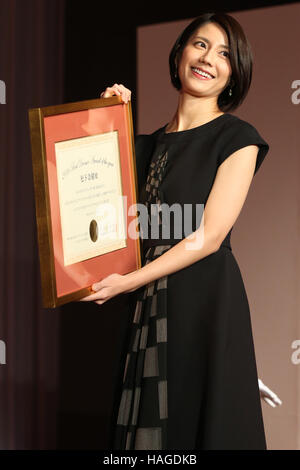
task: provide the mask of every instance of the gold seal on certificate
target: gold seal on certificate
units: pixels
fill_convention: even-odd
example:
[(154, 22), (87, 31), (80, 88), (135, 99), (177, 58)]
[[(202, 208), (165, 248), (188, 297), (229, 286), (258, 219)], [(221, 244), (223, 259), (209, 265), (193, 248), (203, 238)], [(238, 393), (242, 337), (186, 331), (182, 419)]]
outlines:
[(37, 227), (44, 307), (53, 307), (82, 298), (90, 293), (92, 284), (113, 273), (126, 274), (141, 267), (140, 243), (137, 212), (137, 179), (131, 108), (130, 102), (126, 104), (118, 96), (29, 110)]
[(89, 228), (90, 237), (93, 242), (96, 242), (98, 238), (98, 226), (96, 221), (94, 220), (92, 220), (90, 224), (90, 230)]

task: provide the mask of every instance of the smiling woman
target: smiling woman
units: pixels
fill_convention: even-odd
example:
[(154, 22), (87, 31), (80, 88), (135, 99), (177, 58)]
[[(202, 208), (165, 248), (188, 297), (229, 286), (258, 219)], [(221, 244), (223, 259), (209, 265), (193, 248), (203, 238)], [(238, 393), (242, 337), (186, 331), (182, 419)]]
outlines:
[[(230, 15), (209, 13), (200, 16), (185, 29), (174, 44), (169, 59), (171, 80), (178, 92), (178, 103), (176, 111), (171, 121), (150, 135), (136, 137), (136, 154), (141, 203), (147, 207), (150, 238), (142, 237), (143, 267), (122, 277), (116, 273), (102, 280), (92, 288), (97, 291), (87, 299), (102, 303), (117, 294), (136, 290), (136, 303), (119, 404), (114, 443), (114, 449), (211, 449), (266, 449), (248, 299), (240, 270), (232, 251), (230, 238), (232, 229), (244, 205), (252, 180), (270, 148), (253, 125), (229, 113), (245, 99), (251, 82), (252, 58), (249, 44), (239, 24)], [(168, 236), (164, 235), (164, 207), (167, 211), (176, 204), (184, 211), (185, 204), (191, 205), (192, 233), (183, 232), (186, 238), (176, 239), (172, 219)], [(101, 94), (106, 98), (118, 93), (126, 101), (131, 94), (124, 86), (116, 84)], [(199, 203), (204, 206), (203, 217), (198, 221), (195, 212)], [(159, 234), (151, 237), (154, 211)]]
[[(213, 65), (208, 62), (204, 68), (207, 73), (213, 74), (214, 78), (220, 79), (228, 74), (232, 74), (230, 78), (223, 88), (217, 99), (218, 107), (223, 111), (232, 111), (238, 107), (244, 100), (250, 88), (252, 77), (252, 68), (253, 56), (251, 48), (243, 30), (237, 21), (229, 15), (214, 15), (215, 21), (211, 22), (212, 14), (208, 13), (197, 18), (187, 26), (185, 30), (181, 33), (175, 42), (169, 57), (169, 62), (171, 81), (174, 87), (179, 91), (182, 86), (178, 71), (178, 64), (182, 58), (183, 52), (187, 53), (186, 46), (189, 46), (188, 50), (197, 49), (201, 52), (201, 57), (212, 60), (220, 58), (217, 64), (214, 60)], [(213, 70), (218, 65), (221, 76), (214, 73), (218, 70)], [(207, 36), (207, 31), (210, 31), (211, 41)], [(195, 52), (195, 57), (196, 63), (199, 58)], [(201, 27), (201, 34), (198, 33)]]

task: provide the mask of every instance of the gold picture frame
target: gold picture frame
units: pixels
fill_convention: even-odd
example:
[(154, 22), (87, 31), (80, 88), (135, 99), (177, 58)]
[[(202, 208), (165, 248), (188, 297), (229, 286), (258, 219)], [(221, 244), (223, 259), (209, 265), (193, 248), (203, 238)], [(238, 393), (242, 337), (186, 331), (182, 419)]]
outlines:
[[(36, 215), (43, 304), (44, 308), (53, 308), (69, 302), (77, 300), (91, 293), (91, 285), (112, 273), (125, 274), (141, 268), (141, 251), (136, 212), (131, 210), (128, 216), (128, 207), (137, 203), (138, 191), (131, 103), (126, 104), (117, 96), (31, 109), (29, 116)], [(113, 207), (112, 203), (120, 209), (121, 217), (109, 220), (111, 210), (104, 211), (104, 207)], [(134, 237), (128, 237), (128, 220), (133, 223), (136, 233)], [(117, 232), (123, 236), (113, 238)]]

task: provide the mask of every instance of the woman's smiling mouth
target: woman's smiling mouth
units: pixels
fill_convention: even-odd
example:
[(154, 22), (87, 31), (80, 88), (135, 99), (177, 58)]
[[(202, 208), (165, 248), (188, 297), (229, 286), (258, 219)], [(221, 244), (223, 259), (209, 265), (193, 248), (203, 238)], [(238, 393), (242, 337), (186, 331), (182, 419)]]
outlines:
[(213, 79), (215, 77), (213, 76), (207, 72), (205, 72), (199, 68), (195, 67), (191, 67), (191, 69), (193, 73), (196, 77), (200, 79), (205, 80)]

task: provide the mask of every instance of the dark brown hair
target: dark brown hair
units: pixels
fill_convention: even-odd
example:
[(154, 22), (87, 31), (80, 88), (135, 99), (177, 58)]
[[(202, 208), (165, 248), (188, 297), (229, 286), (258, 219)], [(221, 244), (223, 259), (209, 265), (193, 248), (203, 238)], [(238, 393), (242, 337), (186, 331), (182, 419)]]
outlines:
[[(229, 56), (232, 72), (230, 83), (220, 94), (217, 101), (219, 108), (224, 112), (234, 111), (244, 100), (250, 87), (252, 76), (252, 67), (253, 59), (251, 47), (240, 24), (231, 16), (225, 13), (219, 12), (211, 12), (209, 13), (203, 13), (190, 23), (178, 37), (169, 55), (169, 65), (171, 81), (174, 86), (179, 91), (181, 87), (181, 83), (177, 73), (177, 67), (186, 44), (190, 38), (198, 28), (205, 24), (210, 22), (218, 24), (224, 29), (227, 35), (230, 49)], [(228, 95), (230, 87), (232, 90), (232, 96)]]

